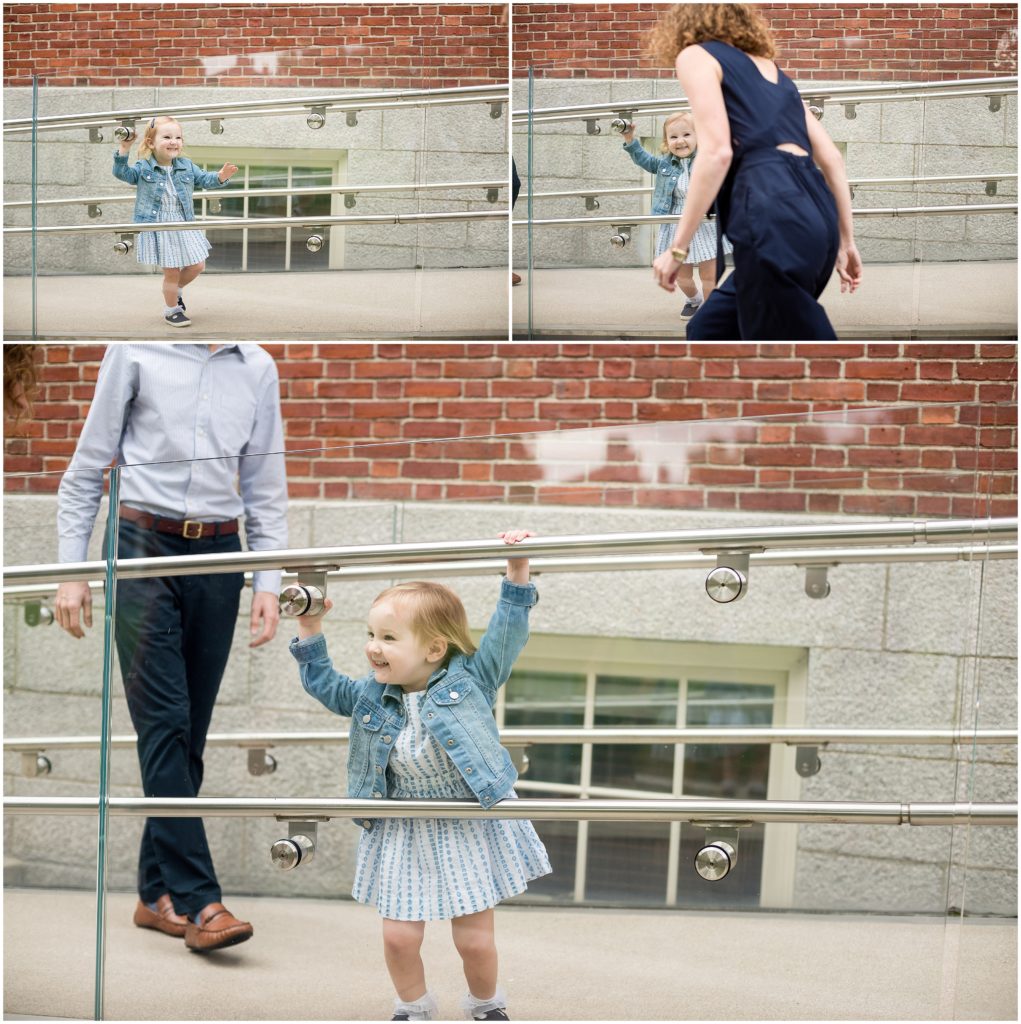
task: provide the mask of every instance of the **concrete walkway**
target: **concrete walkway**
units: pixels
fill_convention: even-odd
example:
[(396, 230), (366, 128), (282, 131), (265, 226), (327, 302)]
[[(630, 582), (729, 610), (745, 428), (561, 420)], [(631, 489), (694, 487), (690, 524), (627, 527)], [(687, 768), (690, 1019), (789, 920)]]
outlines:
[[(815, 914), (645, 911), (505, 906), (496, 913), (501, 973), (514, 1020), (1009, 1020), (1017, 1017), (1017, 921)], [(134, 895), (109, 895), (104, 1017), (137, 1020), (388, 1020), (392, 1012), (392, 994), (382, 958), (377, 912), (353, 902), (226, 896), (227, 906), (256, 925), (252, 941), (205, 956), (188, 953), (182, 941), (131, 926)], [(95, 897), (90, 893), (7, 889), (4, 896), (4, 1017), (92, 1018), (94, 984)], [(463, 1019), (458, 1005), (465, 984), (446, 924), (428, 926), (423, 953), (430, 981), (446, 1019)]]
[[(191, 328), (172, 328), (163, 322), (159, 277), (150, 274), (42, 277), (37, 280), (37, 336), (42, 339), (93, 339), (118, 338), (168, 340), (216, 339), (264, 341), (444, 338), (465, 339), (507, 339), (509, 273), (500, 269), (468, 270), (437, 269), (308, 273), (205, 274), (185, 291)], [(32, 283), (30, 277), (4, 277), (4, 337), (10, 341), (32, 337)]]
[[(879, 338), (893, 340), (919, 338), (1016, 339), (1018, 314), (1017, 263), (1012, 262), (866, 265), (862, 287), (853, 295), (840, 295), (838, 279), (834, 276), (821, 299), (840, 339)], [(651, 268), (607, 269), (537, 270), (532, 279), (532, 337), (567, 338), (579, 337), (684, 338), (680, 292), (669, 294), (653, 284)], [(528, 338), (528, 296), (526, 271), (519, 270), (526, 280), (513, 290), (515, 337)]]

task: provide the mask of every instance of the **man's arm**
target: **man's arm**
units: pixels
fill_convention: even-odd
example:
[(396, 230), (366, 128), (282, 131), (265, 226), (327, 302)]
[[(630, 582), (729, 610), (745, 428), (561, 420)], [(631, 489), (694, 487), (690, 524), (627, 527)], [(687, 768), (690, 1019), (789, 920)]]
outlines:
[[(275, 365), (271, 360), (259, 399), (251, 435), (241, 454), (239, 465), (240, 492), (245, 508), (246, 537), (249, 550), (268, 550), (286, 548), (288, 540), (287, 519), (287, 483), (278, 377)], [(276, 570), (254, 572), (251, 623), (252, 647), (260, 646), (273, 638), (279, 619), (278, 595), (280, 590), (281, 572)]]
[[(58, 561), (63, 562), (87, 561), (89, 542), (102, 498), (105, 470), (118, 454), (125, 425), (137, 388), (137, 372), (126, 346), (112, 345), (107, 348), (99, 371), (94, 398), (78, 441), (75, 452), (58, 488)], [(82, 623), (91, 628), (91, 596), (87, 582), (60, 584), (55, 600), (55, 616), (59, 625), (74, 637), (83, 638)]]

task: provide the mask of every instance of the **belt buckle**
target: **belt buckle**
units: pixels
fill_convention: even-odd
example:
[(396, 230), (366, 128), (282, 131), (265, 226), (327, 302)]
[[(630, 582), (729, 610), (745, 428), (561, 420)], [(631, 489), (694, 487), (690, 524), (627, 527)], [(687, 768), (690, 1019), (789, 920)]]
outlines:
[[(182, 536), (186, 539), (200, 539), (202, 535), (203, 523), (193, 520), (185, 520), (183, 523)], [(193, 528), (195, 532), (192, 532)]]

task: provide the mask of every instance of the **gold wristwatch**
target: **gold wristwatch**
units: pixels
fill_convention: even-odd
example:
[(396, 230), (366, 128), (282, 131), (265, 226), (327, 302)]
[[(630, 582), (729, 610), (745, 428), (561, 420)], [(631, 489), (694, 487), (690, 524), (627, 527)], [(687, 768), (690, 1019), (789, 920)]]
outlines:
[(672, 247), (670, 251), (673, 257), (679, 264), (683, 264), (687, 259), (689, 252), (689, 248), (680, 248)]

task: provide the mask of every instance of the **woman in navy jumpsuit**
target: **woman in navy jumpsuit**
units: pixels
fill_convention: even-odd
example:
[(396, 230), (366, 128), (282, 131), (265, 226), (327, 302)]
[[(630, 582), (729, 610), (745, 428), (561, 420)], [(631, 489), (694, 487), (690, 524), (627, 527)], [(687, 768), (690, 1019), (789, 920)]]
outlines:
[(653, 270), (660, 286), (673, 291), (680, 256), (715, 198), (719, 238), (724, 232), (734, 245), (734, 270), (687, 325), (688, 340), (824, 340), (837, 338), (822, 306), (817, 301), (836, 267), (842, 290), (855, 291), (861, 279), (861, 262), (853, 237), (849, 191), (841, 155), (803, 103), (794, 84), (772, 61), (772, 41), (762, 17), (747, 4), (686, 4), (670, 12), (661, 23), (652, 43), (662, 57), (675, 45), (677, 72), (692, 107), (699, 133), (700, 152), (684, 213), (679, 221), (673, 246), (656, 259)]

